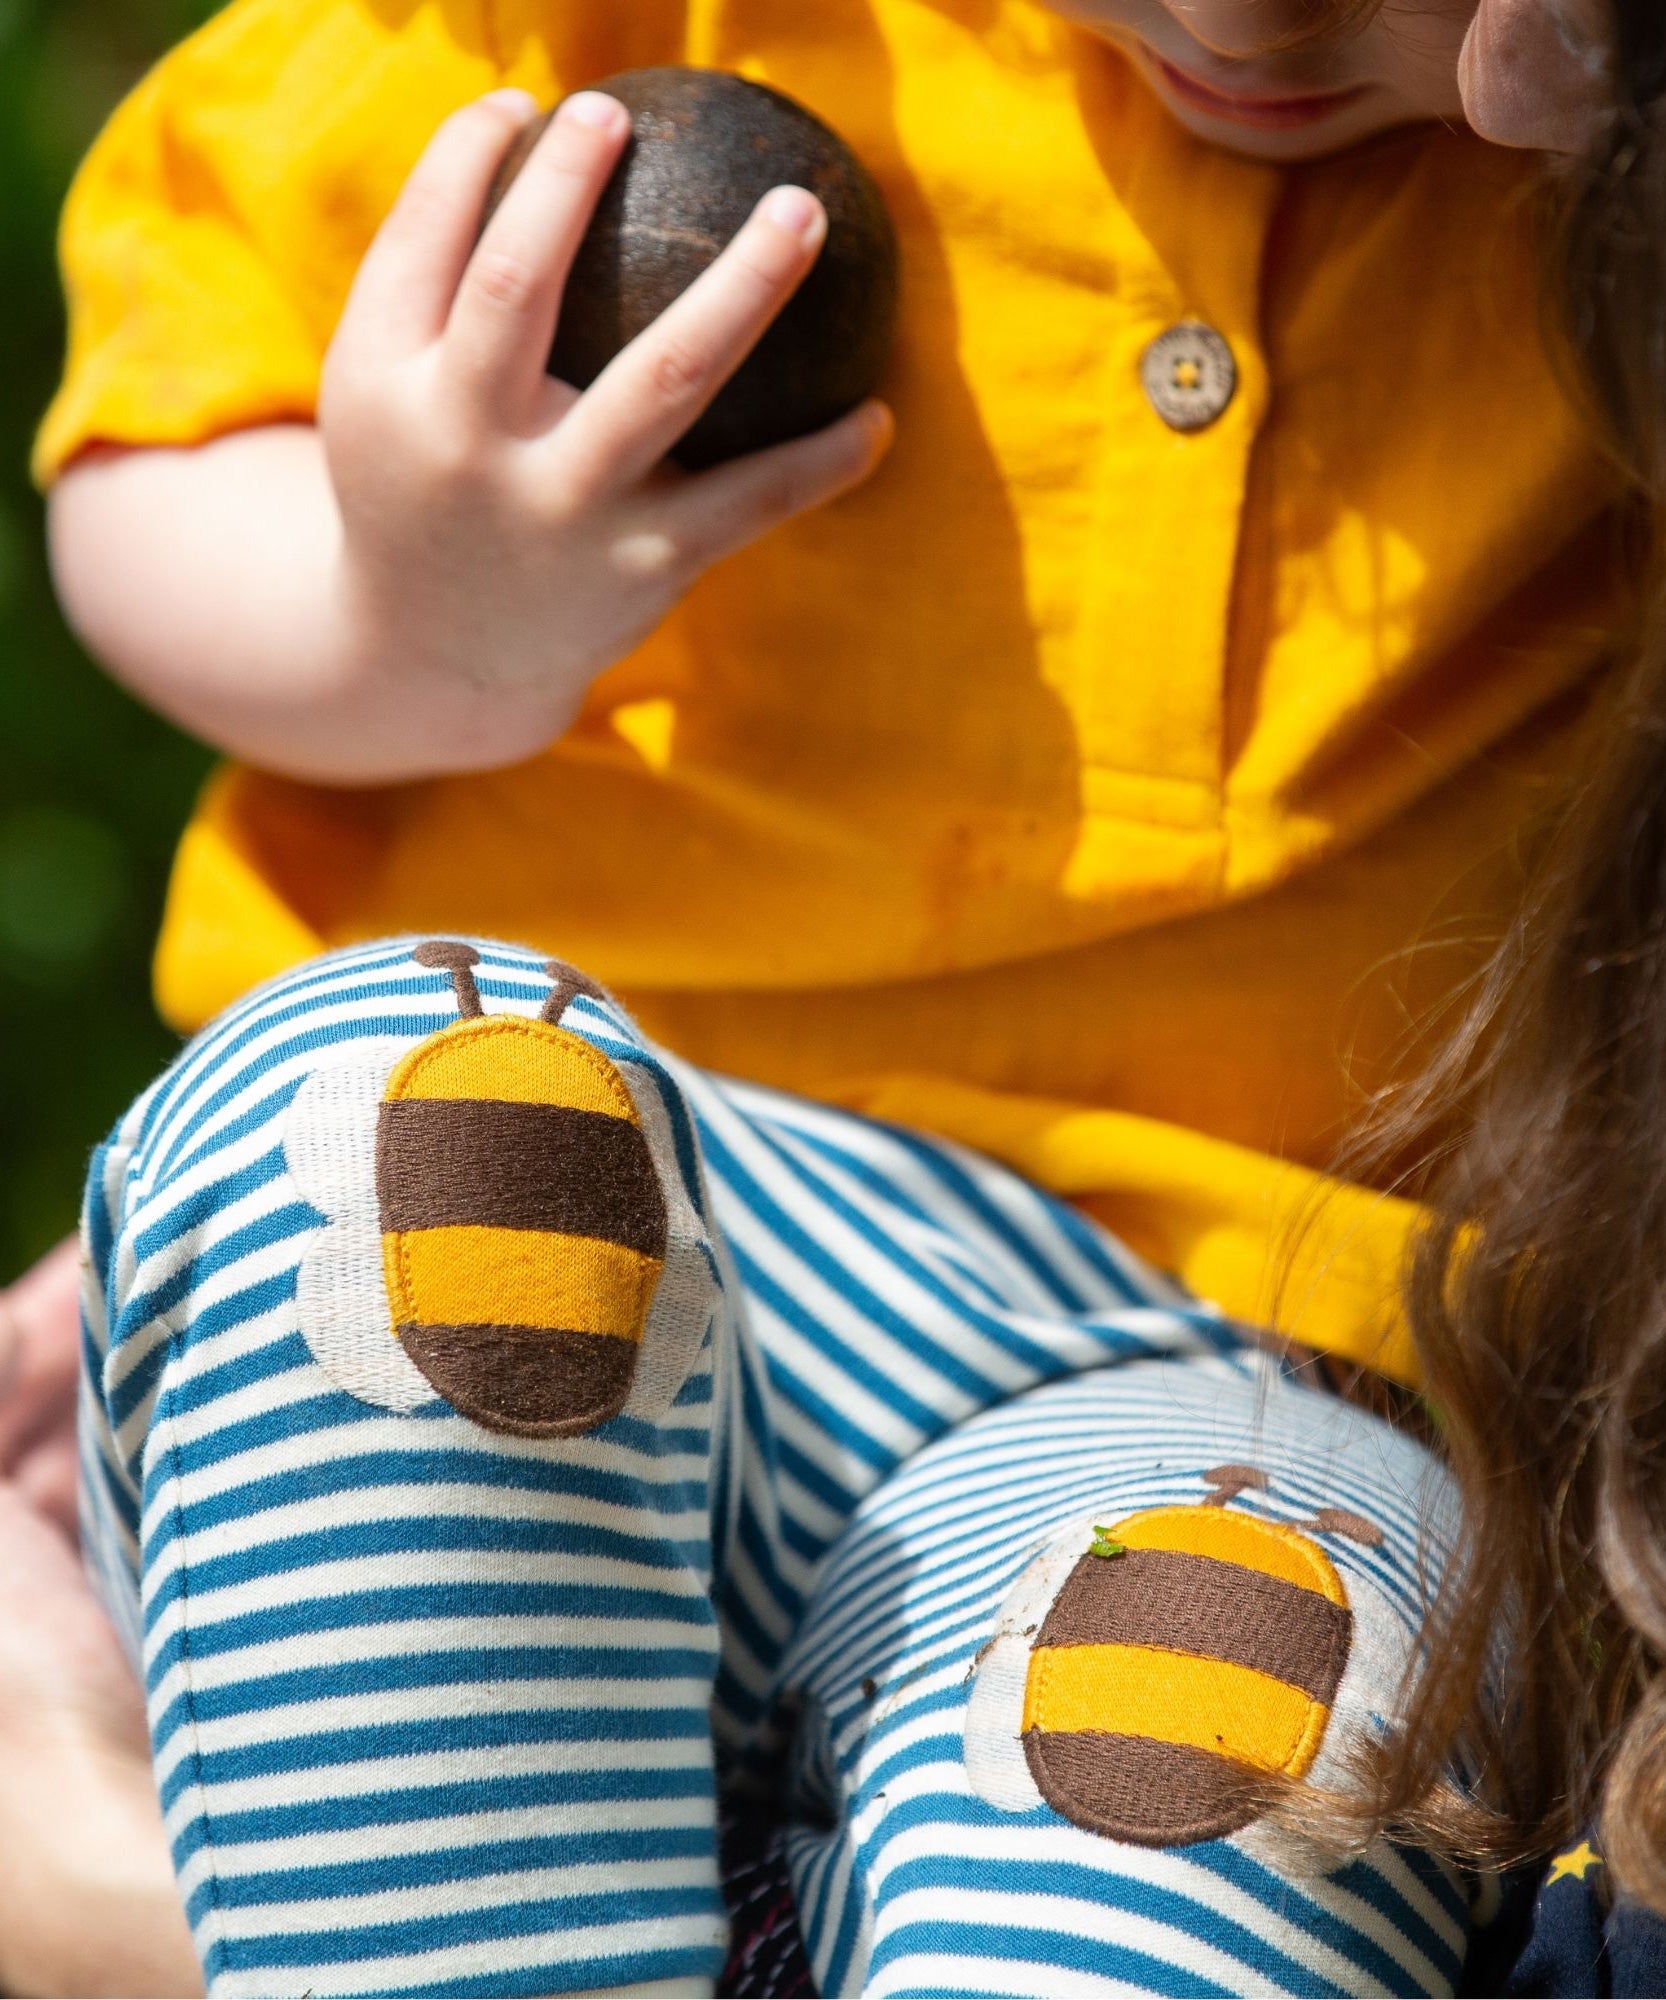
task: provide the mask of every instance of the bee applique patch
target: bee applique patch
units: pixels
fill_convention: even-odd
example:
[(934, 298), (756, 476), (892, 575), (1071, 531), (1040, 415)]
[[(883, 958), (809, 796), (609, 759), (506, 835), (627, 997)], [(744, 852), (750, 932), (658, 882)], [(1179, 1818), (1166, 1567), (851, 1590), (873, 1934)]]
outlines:
[(966, 1730), (966, 1764), (973, 1789), (990, 1803), (1018, 1813), (1043, 1804), (1086, 1831), (1147, 1848), (1179, 1846), (1238, 1834), (1252, 1824), (1259, 1810), (1245, 1776), (1261, 1773), (1297, 1780), (1313, 1774), (1344, 1706), (1353, 1724), (1387, 1706), (1407, 1653), (1392, 1611), (1373, 1591), (1361, 1644), (1358, 1590), (1352, 1595), (1324, 1542), (1336, 1537), (1376, 1545), (1383, 1539), (1373, 1525), (1335, 1508), (1299, 1525), (1275, 1521), (1227, 1504), (1243, 1488), (1267, 1483), (1254, 1469), (1230, 1467), (1207, 1476), (1218, 1490), (1204, 1503), (1158, 1506), (1071, 1529), (1026, 1571), (1009, 1595), (978, 1665)]
[[(303, 1327), (317, 1358), (350, 1393), (387, 1408), (411, 1409), (437, 1396), (489, 1430), (535, 1438), (586, 1433), (631, 1407), (664, 1406), (686, 1372), (691, 1339), (709, 1322), (713, 1291), (702, 1230), (677, 1173), (668, 1131), (650, 1129), (661, 1109), (591, 1042), (560, 1026), (561, 1013), (586, 984), (562, 967), (541, 1018), (484, 1012), (473, 974), (479, 954), (464, 944), (420, 945), (416, 960), (451, 977), (461, 1018), (414, 1047), (404, 1041), (316, 1071), (296, 1098), (285, 1133), (288, 1164), (303, 1193), (332, 1220), (304, 1260), (298, 1285)], [(657, 1331), (656, 1353), (645, 1369), (644, 1346)]]

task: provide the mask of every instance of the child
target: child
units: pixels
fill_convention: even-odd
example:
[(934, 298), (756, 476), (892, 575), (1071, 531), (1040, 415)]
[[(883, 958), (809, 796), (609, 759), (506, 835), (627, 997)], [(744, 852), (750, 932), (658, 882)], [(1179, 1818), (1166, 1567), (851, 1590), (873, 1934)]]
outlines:
[[(287, 777), (222, 778), (184, 846), (161, 964), (164, 999), (184, 1025), (325, 943), (412, 931), (290, 969), (208, 1029), (100, 1154), (90, 1197), (94, 1543), (149, 1678), (157, 1771), (188, 1908), (216, 1991), (546, 1991), (710, 1979), (720, 1954), (711, 1757), (756, 1774), (794, 1697), (787, 1860), (825, 1989), (1051, 1991), (1067, 1975), (1159, 1990), (1449, 1987), (1469, 1929), (1462, 1877), (1381, 1840), (1340, 1866), (1243, 1783), (1246, 1770), (1346, 1800), (1399, 1712), (1423, 1595), (1454, 1545), (1450, 1488), (1414, 1440), (1285, 1378), (1195, 1292), (1265, 1318), (1270, 1255), (1348, 1119), (1333, 1037), (1345, 1025), (1371, 1079), (1397, 1073), (1392, 1009), (1441, 997), (1349, 986), (1442, 914), (1497, 929), (1519, 890), (1510, 845), (1580, 716), (1620, 615), (1608, 482), (1521, 327), (1530, 291), (1518, 169), (1446, 129), (1469, 7), (1375, 15), (1351, 37), (1290, 46), (1266, 7), (1083, 9), (1126, 54), (1032, 6), (889, 4), (811, 27), (764, 4), (567, 23), (336, 4), (235, 7), (139, 92), (88, 163), (65, 239), (79, 312), (68, 380), (41, 443), (66, 602), (117, 671), (204, 733)], [(764, 460), (684, 482), (658, 462), (815, 254), (814, 205), (777, 196), (719, 268), (582, 399), (542, 378), (564, 260), (624, 136), (604, 101), (575, 99), (471, 256), (479, 200), (524, 107), (495, 97), (447, 123), (341, 296), (433, 114), (493, 81), (555, 91), (628, 61), (743, 66), (831, 115), (875, 167), (899, 215), (911, 298), (895, 392), (903, 444), (886, 479), (689, 587), (715, 557), (863, 478), (888, 432), (872, 412)], [(1288, 1281), (1286, 1323), (1327, 1351), (1415, 1379), (1391, 1296), (1408, 1206), (1334, 1185)], [(1090, 1204), (1191, 1289), (1179, 1289), (1066, 1206), (948, 1146), (692, 1070), (551, 952), (614, 981), (678, 1050), (979, 1143)]]

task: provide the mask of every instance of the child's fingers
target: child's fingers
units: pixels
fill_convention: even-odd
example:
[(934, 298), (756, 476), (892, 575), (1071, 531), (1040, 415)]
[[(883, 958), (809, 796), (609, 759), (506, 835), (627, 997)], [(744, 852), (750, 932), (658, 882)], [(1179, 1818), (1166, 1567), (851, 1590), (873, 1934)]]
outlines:
[(690, 428), (756, 343), (810, 269), (826, 237), (826, 215), (819, 202), (801, 188), (773, 189), (714, 263), (612, 362), (563, 419), (554, 437), (565, 474), (586, 494), (600, 499), (636, 486)]
[(361, 343), (377, 364), (422, 350), (443, 334), (457, 289), (473, 249), (493, 175), (537, 105), (526, 92), (505, 90), (490, 94), (459, 110), (441, 125), (404, 184), (359, 268), (339, 328), (337, 342)]
[(785, 521), (828, 502), (865, 481), (885, 457), (894, 436), (894, 420), (885, 404), (870, 401), (821, 432), (735, 461), (687, 481), (670, 500), (665, 529), (686, 560), (699, 571), (746, 546)]
[(522, 417), (544, 378), (564, 285), (598, 199), (615, 166), (630, 129), (628, 112), (614, 100), (594, 92), (582, 92), (564, 102), (531, 152), (475, 249), (455, 295), (445, 336), (445, 368), (472, 406), (499, 420)]
[(18, 1468), (13, 1483), (21, 1498), (74, 1545), (77, 1535), (78, 1491), (78, 1455), (73, 1428), (53, 1437), (28, 1455)]

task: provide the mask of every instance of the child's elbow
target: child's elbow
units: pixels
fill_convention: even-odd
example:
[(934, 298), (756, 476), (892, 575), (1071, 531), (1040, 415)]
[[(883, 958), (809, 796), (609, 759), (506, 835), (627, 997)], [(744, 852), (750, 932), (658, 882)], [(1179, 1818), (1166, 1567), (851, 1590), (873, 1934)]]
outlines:
[(128, 462), (142, 455), (123, 447), (94, 446), (80, 454), (56, 479), (47, 498), (47, 550), (55, 594), (66, 622), (87, 651), (108, 662), (119, 652), (119, 605), (132, 556), (131, 538), (123, 529), (129, 498)]

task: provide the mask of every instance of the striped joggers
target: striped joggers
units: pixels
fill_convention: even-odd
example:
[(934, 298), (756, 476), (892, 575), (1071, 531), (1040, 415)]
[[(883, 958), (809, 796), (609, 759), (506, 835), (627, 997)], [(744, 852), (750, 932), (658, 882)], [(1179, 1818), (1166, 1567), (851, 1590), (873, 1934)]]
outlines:
[(146, 1680), (157, 1783), (183, 1894), (213, 1994), (443, 1995), (711, 1989), (728, 1935), (713, 1824), (718, 1783), (778, 1823), (810, 1961), (824, 1994), (1450, 1993), (1471, 1925), (1471, 1887), (1449, 1866), (1385, 1843), (1341, 1859), (1255, 1807), (1246, 1772), (1345, 1785), (1351, 1751), (1392, 1723), (1428, 1582), (1453, 1544), (1451, 1493), (1421, 1445), (1291, 1374), (1064, 1204), (952, 1146), (688, 1068), (650, 1047), (608, 996), (565, 969), (503, 945), (405, 939), (328, 956), (261, 989), (201, 1034), (98, 1152), (86, 1201), (85, 1519), (94, 1576)]

